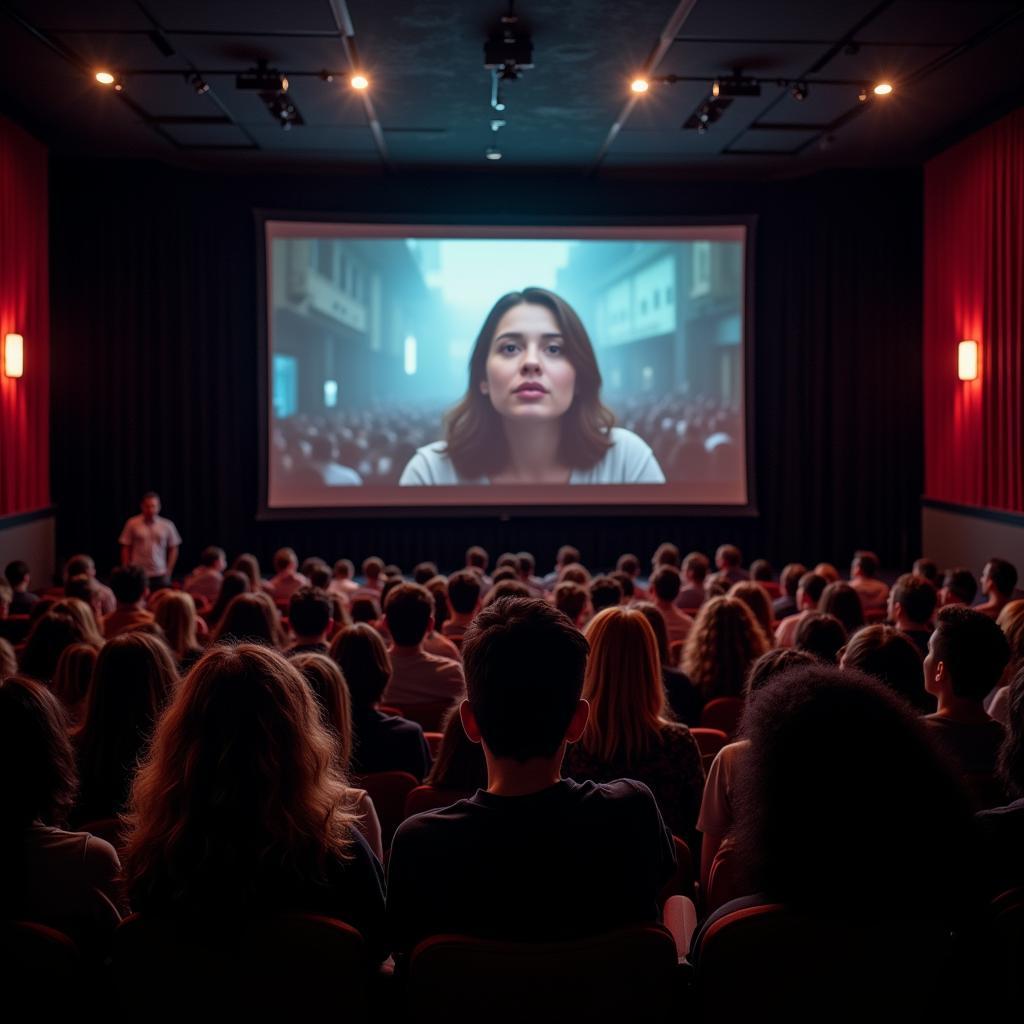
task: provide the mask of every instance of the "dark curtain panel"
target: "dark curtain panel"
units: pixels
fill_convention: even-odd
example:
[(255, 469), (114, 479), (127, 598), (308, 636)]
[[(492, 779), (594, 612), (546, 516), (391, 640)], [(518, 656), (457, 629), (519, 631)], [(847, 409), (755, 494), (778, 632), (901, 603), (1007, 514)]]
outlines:
[[(978, 132), (930, 161), (925, 168), (924, 384), (926, 425), (926, 496), (932, 499), (1024, 513), (1024, 109)], [(960, 340), (979, 342), (979, 378), (965, 383), (957, 378), (957, 350)]]
[[(38, 510), (49, 505), (50, 347), (47, 213), (48, 203), (46, 146), (15, 125), (0, 116), (0, 517)], [(19, 379), (6, 377), (3, 367), (4, 339), (8, 333), (22, 334), (24, 341), (24, 375)]]
[[(209, 542), (257, 553), (264, 562), (282, 542), (329, 559), (377, 554), (406, 568), (428, 556), (452, 569), (470, 541), (484, 544), (492, 554), (528, 548), (546, 568), (560, 543), (575, 542), (593, 568), (608, 566), (625, 549), (647, 558), (662, 539), (706, 551), (727, 540), (740, 544), (747, 558), (847, 561), (856, 546), (872, 546), (887, 564), (902, 565), (919, 554), (919, 505), (922, 477), (920, 351), (921, 184), (918, 173), (826, 175), (787, 184), (697, 186), (683, 182), (423, 175), (383, 177), (213, 175), (154, 165), (68, 160), (53, 166), (52, 212), (54, 342), (53, 477), (60, 554), (91, 549), (102, 565), (115, 559), (117, 531), (146, 488), (157, 488), (184, 538), (183, 565), (190, 565)], [(757, 517), (539, 517), (258, 521), (257, 286), (255, 208), (476, 218), (540, 215), (576, 218), (756, 215), (753, 406)]]

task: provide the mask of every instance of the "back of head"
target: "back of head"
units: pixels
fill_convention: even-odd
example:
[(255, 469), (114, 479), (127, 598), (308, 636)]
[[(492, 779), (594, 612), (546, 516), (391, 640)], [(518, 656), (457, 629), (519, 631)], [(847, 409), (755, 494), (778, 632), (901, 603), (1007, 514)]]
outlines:
[(638, 575), (640, 570), (640, 563), (638, 557), (634, 554), (628, 553), (619, 556), (616, 565), (616, 569), (629, 575), (634, 577)]
[(791, 598), (795, 598), (798, 587), (801, 579), (807, 572), (806, 567), (800, 563), (788, 563), (783, 569), (780, 575), (780, 585), (782, 590)]
[(898, 603), (907, 619), (916, 624), (926, 625), (931, 619), (937, 603), (937, 590), (926, 578), (905, 573), (899, 577), (893, 586), (890, 597), (894, 607)]
[(834, 616), (841, 622), (846, 632), (851, 633), (864, 625), (863, 605), (856, 590), (846, 582), (832, 582), (826, 586), (819, 600), (818, 609), (822, 613)]
[(251, 579), (241, 570), (230, 570), (224, 574), (219, 593), (216, 601), (208, 616), (208, 621), (213, 627), (219, 623), (232, 600), (240, 594), (248, 593), (252, 591)]
[(310, 586), (301, 588), (292, 595), (289, 604), (289, 623), (296, 637), (317, 637), (326, 632), (332, 620), (333, 608), (330, 599), (324, 590)]
[(999, 774), (1011, 796), (1019, 798), (1024, 796), (1024, 662), (1018, 666), (1009, 684), (1007, 711), (1007, 734), (1000, 752), (999, 765)]
[(799, 623), (794, 640), (795, 646), (811, 654), (824, 663), (836, 665), (840, 651), (847, 642), (847, 633), (841, 621), (834, 615), (818, 612), (807, 616)]
[(353, 563), (348, 558), (341, 558), (334, 563), (333, 572), (335, 577), (342, 580), (351, 579), (355, 572)]
[(570, 545), (563, 545), (557, 550), (556, 561), (556, 566), (561, 567), (581, 562), (581, 553), (577, 547)]
[(755, 695), (777, 676), (792, 669), (816, 665), (820, 661), (814, 654), (796, 647), (778, 647), (767, 651), (755, 660), (749, 668), (744, 687), (745, 707), (746, 714)]
[(922, 557), (914, 561), (912, 568), (913, 575), (919, 576), (929, 581), (933, 586), (938, 587), (939, 577), (939, 572), (937, 564), (930, 558)]
[(566, 581), (558, 584), (554, 589), (553, 598), (555, 608), (575, 623), (579, 621), (587, 607), (589, 596), (585, 587), (576, 582)]
[[(823, 894), (830, 894), (830, 915), (862, 914), (870, 906), (892, 916), (917, 916), (933, 905), (947, 911), (947, 894), (956, 890), (968, 856), (971, 820), (968, 802), (911, 710), (876, 681), (860, 673), (820, 665), (783, 672), (760, 691), (743, 724), (750, 746), (736, 794), (737, 852), (755, 890), (804, 910), (821, 913)], [(884, 837), (885, 857), (866, 855), (866, 822), (873, 836)]]
[(22, 584), (30, 574), (30, 568), (28, 564), (22, 560), (16, 560), (7, 564), (5, 568), (5, 577), (13, 589)]
[(484, 601), (484, 606), (488, 606), (501, 599), (508, 598), (532, 597), (531, 593), (528, 587), (519, 579), (506, 579), (499, 580), (488, 594)]
[(215, 902), (228, 908), (256, 905), (264, 886), (277, 893), (283, 877), (292, 885), (323, 880), (327, 855), (342, 853), (350, 837), (343, 778), (337, 768), (337, 744), (323, 727), (311, 690), (297, 670), (278, 654), (262, 646), (244, 645), (212, 649), (194, 666), (155, 732), (150, 755), (137, 775), (132, 794), (125, 871), (136, 907)]
[(61, 653), (68, 646), (86, 641), (86, 636), (81, 626), (69, 613), (48, 611), (36, 620), (29, 633), (20, 659), (21, 673), (41, 682), (48, 682), (52, 679)]
[[(74, 757), (67, 733), (67, 721), (57, 699), (42, 685), (25, 677), (14, 675), (0, 681), (0, 829), (6, 845), (15, 841), (11, 834), (27, 828), (36, 820), (53, 825), (62, 824), (73, 803), (77, 786)], [(6, 885), (14, 886), (18, 879), (6, 878)], [(3, 899), (0, 904), (6, 905), (9, 900)]]
[(814, 567), (813, 572), (818, 575), (823, 577), (827, 583), (838, 582), (841, 578), (839, 573), (835, 566), (830, 563), (820, 562)]
[(536, 564), (533, 554), (527, 551), (522, 551), (517, 554), (517, 567), (521, 576), (527, 577), (533, 574), (535, 570)]
[(330, 647), (330, 656), (340, 669), (347, 685), (354, 711), (366, 711), (373, 707), (380, 699), (391, 676), (392, 668), (390, 658), (382, 638), (371, 626), (363, 622), (358, 622), (341, 630), (335, 637)]
[(615, 570), (608, 576), (619, 585), (622, 593), (622, 602), (628, 604), (632, 602), (636, 593), (636, 586), (634, 581), (634, 577), (625, 572), (619, 570)]
[(461, 570), (448, 577), (447, 590), (449, 602), (454, 612), (462, 615), (471, 614), (475, 609), (480, 598), (481, 588), (481, 583), (479, 575), (469, 570)]
[(572, 622), (542, 599), (502, 599), (480, 613), (466, 633), (462, 650), (468, 696), (484, 742), (494, 756), (523, 762), (536, 757), (551, 757), (558, 751), (579, 702), (587, 659), (588, 643)]
[(477, 568), (485, 572), (489, 562), (489, 556), (486, 550), (478, 545), (474, 545), (467, 549), (465, 556), (466, 566)]
[(702, 583), (710, 570), (710, 563), (707, 557), (701, 552), (690, 552), (683, 561), (682, 569), (684, 574), (696, 584)]
[(977, 595), (978, 583), (973, 573), (965, 567), (959, 567), (947, 571), (943, 577), (942, 588), (945, 592), (944, 597), (945, 603), (961, 603), (971, 606)]
[(215, 644), (226, 641), (243, 641), (275, 646), (278, 641), (278, 627), (276, 619), (276, 609), (268, 595), (260, 593), (244, 593), (236, 596), (230, 601), (218, 626), (214, 639)]
[(510, 568), (518, 574), (519, 566), (519, 561), (517, 556), (511, 552), (503, 552), (498, 558), (496, 562), (496, 569), (500, 569), (504, 567)]
[(1011, 664), (1016, 665), (1024, 662), (1024, 599), (1019, 599), (1007, 603), (1000, 613), (996, 621), (1006, 636), (1010, 647)]
[(926, 705), (923, 688), (922, 659), (917, 647), (902, 631), (887, 625), (877, 624), (862, 628), (849, 639), (842, 658), (842, 668), (860, 671), (878, 680), (890, 690), (907, 700), (912, 706), (921, 709)]
[(298, 564), (297, 553), (291, 548), (285, 547), (277, 550), (273, 557), (273, 566), (276, 573), (284, 572), (290, 569), (294, 569)]
[(57, 663), (51, 686), (51, 690), (61, 703), (67, 714), (74, 720), (88, 693), (90, 683), (98, 656), (97, 648), (86, 642), (71, 645), (64, 649)]
[(492, 576), (492, 583), (499, 583), (506, 580), (511, 580), (520, 581), (518, 570), (508, 565), (498, 567)]
[(573, 582), (585, 587), (589, 585), (591, 578), (589, 571), (579, 562), (563, 565), (558, 574), (558, 583), (567, 582)]
[(259, 563), (255, 555), (248, 553), (244, 553), (236, 557), (231, 567), (232, 571), (242, 573), (247, 579), (249, 584), (248, 589), (253, 590), (257, 589), (260, 584), (260, 570)]
[(350, 608), (350, 616), (353, 623), (369, 623), (376, 622), (380, 617), (380, 608), (376, 601), (367, 595), (363, 595), (353, 599)]
[(771, 565), (766, 559), (756, 559), (751, 563), (750, 570), (751, 579), (758, 582), (771, 582), (773, 578), (773, 570)]
[(680, 555), (679, 548), (674, 544), (670, 542), (663, 542), (656, 550), (652, 559), (652, 565), (656, 568), (663, 565), (669, 565), (678, 568), (680, 563)]
[(200, 558), (200, 564), (211, 569), (226, 561), (226, 554), (222, 548), (215, 546), (209, 546), (203, 549)]
[(773, 636), (774, 619), (770, 600), (764, 588), (754, 581), (742, 581), (733, 585), (728, 592), (728, 596), (741, 600), (750, 608), (763, 631), (767, 640)]
[(198, 648), (196, 611), (193, 599), (187, 592), (167, 589), (154, 610), (155, 621), (163, 628), (169, 647), (179, 659)]
[(111, 574), (110, 585), (118, 604), (132, 605), (142, 600), (147, 588), (147, 579), (144, 570), (137, 566), (130, 565), (116, 567)]
[(874, 578), (878, 572), (879, 566), (879, 561), (877, 557), (873, 552), (865, 550), (859, 550), (854, 553), (852, 564), (852, 568), (854, 572), (859, 572), (863, 576), (867, 578)]
[(1004, 559), (993, 557), (988, 560), (985, 569), (989, 580), (996, 591), (1003, 597), (1010, 597), (1015, 590), (1018, 580), (1018, 572), (1014, 565)]
[(812, 602), (816, 607), (820, 599), (822, 594), (829, 582), (822, 576), (815, 572), (807, 572), (802, 575), (798, 582), (798, 590), (803, 592), (805, 600)]
[(667, 627), (664, 616), (658, 607), (651, 602), (639, 602), (632, 606), (634, 611), (641, 613), (646, 618), (654, 633), (658, 651), (660, 663), (663, 667), (673, 665), (670, 653)]
[(930, 657), (943, 663), (949, 676), (953, 694), (957, 697), (980, 701), (997, 685), (1010, 659), (1010, 647), (1005, 635), (992, 618), (961, 605), (951, 605), (940, 610), (929, 645)]
[(723, 544), (717, 548), (715, 556), (716, 565), (722, 568), (738, 568), (741, 564), (742, 555), (739, 548), (734, 545), (728, 544)]
[(419, 645), (427, 632), (434, 613), (434, 600), (429, 591), (423, 586), (413, 583), (400, 583), (390, 590), (384, 601), (384, 614), (390, 634), (396, 645), (409, 647)]
[(585, 635), (591, 647), (586, 669), (583, 695), (591, 704), (590, 717), (580, 741), (584, 749), (609, 764), (618, 758), (628, 762), (647, 752), (656, 741), (665, 718), (665, 697), (655, 634), (643, 612), (616, 607), (603, 610), (588, 625)]
[(308, 683), (316, 700), (321, 722), (334, 736), (338, 744), (338, 767), (347, 774), (352, 750), (352, 714), (350, 694), (342, 672), (336, 662), (326, 655), (311, 652), (294, 656), (290, 661)]
[(434, 577), (438, 575), (437, 565), (434, 562), (426, 561), (417, 564), (414, 568), (413, 575), (414, 582), (424, 585)]
[(384, 573), (384, 563), (382, 559), (376, 556), (369, 556), (362, 564), (362, 572), (368, 582), (373, 583)]
[(609, 576), (598, 576), (592, 580), (589, 588), (591, 605), (595, 613), (599, 612), (606, 608), (615, 607), (623, 602), (623, 590), (618, 581)]
[(769, 644), (749, 607), (742, 600), (726, 597), (717, 597), (704, 602), (684, 647), (682, 667), (693, 683), (700, 688), (705, 699), (741, 695), (749, 666), (768, 649)]
[(681, 578), (678, 569), (672, 565), (664, 564), (659, 567), (650, 578), (650, 587), (653, 593), (658, 600), (665, 603), (672, 603), (679, 594), (681, 587)]
[(85, 575), (92, 576), (95, 572), (95, 563), (91, 556), (84, 554), (78, 554), (70, 558), (67, 562), (64, 568), (64, 579), (66, 580), (79, 575)]

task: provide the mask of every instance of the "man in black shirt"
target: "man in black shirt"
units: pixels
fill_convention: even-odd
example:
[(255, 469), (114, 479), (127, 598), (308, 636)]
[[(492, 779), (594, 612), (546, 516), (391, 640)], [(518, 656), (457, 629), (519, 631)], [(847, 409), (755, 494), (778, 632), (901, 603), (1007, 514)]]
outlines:
[(447, 931), (508, 940), (551, 941), (605, 932), (630, 923), (659, 921), (658, 895), (676, 866), (672, 840), (649, 789), (628, 779), (602, 785), (560, 778), (565, 745), (580, 738), (590, 709), (581, 696), (588, 642), (567, 618), (542, 599), (505, 598), (481, 612), (466, 635), (463, 652), (468, 698), (461, 706), (462, 723), (470, 740), (482, 743), (488, 770), (488, 789), (444, 809), (418, 815), (401, 824), (392, 845), (388, 883), (388, 914), (391, 943), (397, 956), (409, 953), (422, 938)]

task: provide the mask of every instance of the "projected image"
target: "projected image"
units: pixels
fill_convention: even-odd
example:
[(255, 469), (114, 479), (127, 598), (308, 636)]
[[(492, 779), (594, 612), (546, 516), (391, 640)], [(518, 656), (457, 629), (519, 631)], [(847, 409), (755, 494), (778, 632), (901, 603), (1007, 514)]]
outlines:
[(743, 305), (744, 229), (680, 229), (681, 238), (359, 237), (290, 224), (286, 237), (275, 237), (272, 223), (268, 228), (270, 377), (269, 506), (359, 504), (362, 494), (420, 505), (473, 492), (466, 500), (487, 502), (486, 491), (539, 493), (604, 485), (658, 487), (671, 502), (745, 502)]

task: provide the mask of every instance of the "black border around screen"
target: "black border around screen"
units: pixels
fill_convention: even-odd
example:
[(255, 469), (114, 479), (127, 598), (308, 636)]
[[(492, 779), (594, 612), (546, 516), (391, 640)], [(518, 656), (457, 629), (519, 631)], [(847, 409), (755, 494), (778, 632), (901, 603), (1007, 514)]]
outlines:
[[(257, 272), (258, 470), (257, 521), (292, 521), (306, 519), (493, 518), (505, 522), (515, 518), (573, 517), (606, 518), (618, 516), (753, 517), (758, 515), (754, 451), (755, 393), (754, 275), (757, 232), (757, 215), (639, 218), (607, 217), (558, 217), (502, 218), (498, 216), (468, 216), (464, 214), (403, 216), (255, 209), (254, 214), (256, 238)], [(746, 503), (725, 505), (653, 503), (602, 505), (593, 501), (520, 504), (483, 503), (332, 506), (269, 506), (269, 445), (268, 412), (269, 405), (268, 254), (266, 227), (268, 221), (314, 222), (328, 224), (383, 224), (399, 226), (442, 226), (504, 229), (599, 228), (744, 227), (746, 232), (744, 259), (744, 407)]]

